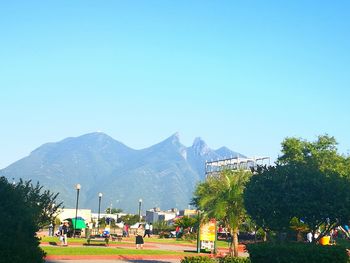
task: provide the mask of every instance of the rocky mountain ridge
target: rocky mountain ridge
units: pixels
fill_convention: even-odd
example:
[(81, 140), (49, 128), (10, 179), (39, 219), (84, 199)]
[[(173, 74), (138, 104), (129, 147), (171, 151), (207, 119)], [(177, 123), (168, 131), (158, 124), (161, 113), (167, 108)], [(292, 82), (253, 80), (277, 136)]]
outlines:
[(139, 199), (143, 198), (143, 209), (158, 207), (165, 209), (174, 208), (186, 208), (191, 200), (193, 191), (197, 182), (204, 179), (205, 161), (229, 157), (244, 156), (225, 147), (213, 150), (199, 137), (195, 139), (193, 145), (189, 147), (182, 145), (177, 133), (159, 143), (144, 149), (138, 150), (133, 149), (103, 133), (99, 132), (86, 134), (78, 137), (70, 137), (56, 143), (47, 143), (32, 151), (30, 155), (12, 164), (4, 169), (0, 170), (0, 175), (10, 178), (38, 181), (47, 189), (60, 193), (59, 198), (67, 208), (75, 207), (76, 193), (74, 185), (78, 183), (82, 185), (79, 202), (79, 208), (90, 208), (96, 211), (98, 206), (98, 193), (103, 192), (102, 205), (102, 210), (110, 206), (121, 208), (127, 212), (136, 213)]

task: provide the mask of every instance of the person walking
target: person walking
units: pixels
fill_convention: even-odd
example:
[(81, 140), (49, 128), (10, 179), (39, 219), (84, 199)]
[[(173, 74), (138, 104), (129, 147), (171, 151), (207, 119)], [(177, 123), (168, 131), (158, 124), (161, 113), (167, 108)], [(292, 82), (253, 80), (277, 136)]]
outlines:
[(141, 225), (140, 223), (136, 231), (136, 249), (141, 248), (139, 249), (143, 249), (144, 239), (143, 241), (143, 236), (145, 231), (144, 231), (142, 223)]
[(61, 244), (64, 246), (68, 246), (67, 235), (69, 230), (68, 223), (67, 221), (64, 221), (63, 224), (60, 235), (61, 240)]
[(153, 226), (151, 222), (149, 228), (150, 235), (153, 235)]
[(127, 223), (125, 226), (126, 233), (126, 237), (129, 237), (129, 226)]
[(145, 232), (143, 236), (144, 238), (147, 234), (149, 238), (150, 236), (150, 225), (147, 223), (146, 222), (145, 228)]
[(54, 236), (54, 233), (53, 226), (52, 222), (51, 222), (48, 228), (48, 235), (50, 236)]

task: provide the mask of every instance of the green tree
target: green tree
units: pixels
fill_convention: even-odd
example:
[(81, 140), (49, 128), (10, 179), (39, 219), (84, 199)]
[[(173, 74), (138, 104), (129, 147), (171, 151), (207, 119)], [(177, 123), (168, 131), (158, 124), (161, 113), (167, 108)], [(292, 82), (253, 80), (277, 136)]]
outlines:
[(22, 262), (35, 263), (43, 262), (44, 252), (40, 249), (38, 239), (35, 234), (39, 229), (41, 225), (51, 221), (55, 211), (60, 205), (52, 206), (57, 196), (52, 194), (48, 191), (43, 191), (39, 184), (35, 186), (28, 182), (21, 181), (16, 184), (10, 184), (5, 177), (0, 177), (0, 217), (2, 220), (2, 227), (0, 229), (0, 262), (7, 262), (18, 263)]
[(244, 195), (245, 204), (247, 211), (256, 222), (260, 226), (266, 231), (275, 231), (279, 233), (283, 233), (287, 232), (291, 221), (294, 217), (306, 223), (314, 234), (321, 227), (322, 231), (318, 239), (328, 233), (330, 229), (346, 221), (350, 218), (350, 211), (348, 208), (350, 205), (350, 185), (348, 168), (344, 166), (348, 162), (348, 158), (342, 156), (337, 153), (336, 142), (333, 137), (325, 136), (320, 136), (316, 142), (309, 142), (294, 138), (287, 138), (282, 144), (282, 155), (277, 161), (276, 166), (272, 167), (260, 167), (247, 185)]
[(277, 160), (277, 164), (283, 165), (286, 164), (305, 164), (316, 167), (323, 172), (335, 172), (342, 176), (350, 176), (350, 156), (346, 157), (338, 153), (337, 148), (337, 143), (334, 137), (326, 135), (321, 135), (323, 136), (318, 136), (317, 140), (312, 142), (298, 138), (290, 137), (292, 138), (286, 138), (282, 143), (282, 154)]
[(195, 227), (197, 223), (197, 218), (186, 216), (185, 216), (177, 218), (174, 222), (174, 225), (176, 226), (183, 227), (181, 228), (186, 229), (190, 227)]
[(108, 208), (104, 211), (108, 214), (110, 214), (110, 210), (111, 210), (111, 214), (117, 214), (123, 212), (123, 210), (119, 208), (112, 208), (112, 210), (109, 208)]
[(230, 251), (231, 255), (238, 256), (238, 233), (240, 224), (244, 221), (246, 214), (243, 201), (243, 191), (246, 184), (249, 180), (251, 173), (246, 171), (231, 171), (227, 170), (214, 177), (208, 177), (206, 181), (198, 184), (194, 194), (193, 202), (200, 210), (204, 211), (204, 219), (214, 218), (222, 221), (225, 225), (229, 227), (232, 238), (233, 236), (230, 246)]
[(57, 202), (58, 193), (55, 194), (48, 190), (43, 190), (43, 186), (38, 183), (37, 182), (34, 186), (31, 181), (23, 181), (21, 178), (18, 183), (13, 185), (15, 190), (18, 192), (26, 203), (26, 205), (36, 212), (33, 219), (38, 227), (41, 228), (49, 224), (54, 222), (57, 214), (57, 210), (62, 207), (62, 202), (58, 203)]
[(121, 221), (125, 223), (125, 224), (132, 225), (136, 224), (139, 220), (139, 219), (138, 215), (134, 215), (128, 214), (124, 216), (122, 216), (120, 217)]
[(153, 227), (153, 231), (156, 235), (158, 232), (158, 234), (163, 231), (169, 231), (174, 228), (173, 227), (169, 225), (168, 224), (167, 222), (163, 220), (159, 220), (159, 221), (154, 222)]
[[(289, 186), (284, 177), (277, 167), (271, 167), (273, 166), (265, 168), (260, 166), (247, 184), (244, 193), (244, 201), (245, 207), (248, 213), (252, 218), (265, 232), (270, 233), (270, 231), (282, 232), (286, 232), (291, 218), (289, 210), (291, 208), (288, 200), (289, 196), (285, 194)], [(279, 166), (279, 168), (283, 168)]]

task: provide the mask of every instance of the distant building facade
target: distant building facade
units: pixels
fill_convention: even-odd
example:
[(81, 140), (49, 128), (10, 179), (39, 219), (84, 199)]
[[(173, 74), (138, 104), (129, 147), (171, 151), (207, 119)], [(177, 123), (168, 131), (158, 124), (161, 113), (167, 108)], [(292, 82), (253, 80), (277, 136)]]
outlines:
[[(75, 218), (76, 214), (76, 209), (71, 209), (65, 208), (63, 209), (59, 209), (57, 213), (57, 217), (61, 222), (66, 219), (73, 218)], [(91, 209), (78, 209), (77, 212), (77, 217), (82, 217), (85, 221), (86, 223), (90, 223), (92, 220), (92, 216)]]
[(218, 176), (222, 171), (227, 170), (250, 170), (254, 169), (259, 165), (270, 165), (270, 157), (265, 156), (263, 157), (254, 157), (250, 158), (236, 157), (224, 159), (213, 161), (206, 161), (205, 166), (205, 173), (206, 177), (214, 176)]
[(146, 211), (146, 216), (145, 218), (146, 222), (153, 223), (160, 221), (169, 221), (173, 219), (179, 215), (179, 214), (178, 210), (174, 208), (170, 210), (164, 211), (162, 211), (158, 208), (154, 208)]
[(183, 209), (185, 210), (180, 210), (179, 212), (179, 216), (187, 216), (192, 217), (197, 216), (197, 210), (191, 209)]

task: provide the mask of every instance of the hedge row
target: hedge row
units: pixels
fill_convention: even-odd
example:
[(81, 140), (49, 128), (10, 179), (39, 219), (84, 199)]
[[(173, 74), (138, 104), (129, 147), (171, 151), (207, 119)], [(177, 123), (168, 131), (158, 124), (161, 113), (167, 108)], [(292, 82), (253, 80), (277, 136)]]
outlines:
[(286, 243), (276, 244), (265, 242), (261, 242), (263, 243), (248, 244), (247, 249), (249, 253), (251, 262), (254, 263), (299, 263), (303, 262), (312, 263), (327, 263), (331, 262), (344, 263), (349, 263), (349, 257), (346, 252), (345, 248), (338, 246), (323, 246), (314, 244), (304, 243)]
[(180, 261), (182, 262), (180, 263), (250, 263), (250, 262), (249, 258), (237, 257), (229, 257), (229, 256), (221, 258), (212, 258), (205, 256), (196, 256), (192, 257), (186, 257)]
[(182, 263), (307, 263), (330, 263), (328, 262), (346, 263), (350, 262), (348, 254), (343, 246), (324, 246), (306, 243), (283, 243), (279, 244), (264, 242), (260, 243), (248, 244), (247, 247), (250, 257), (246, 258), (240, 257), (236, 258), (227, 256), (223, 258), (211, 258), (204, 256), (186, 257), (180, 261)]

